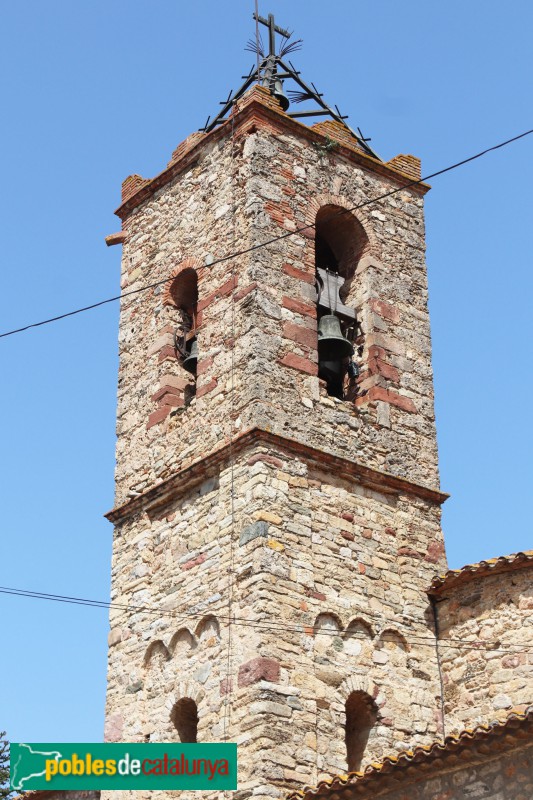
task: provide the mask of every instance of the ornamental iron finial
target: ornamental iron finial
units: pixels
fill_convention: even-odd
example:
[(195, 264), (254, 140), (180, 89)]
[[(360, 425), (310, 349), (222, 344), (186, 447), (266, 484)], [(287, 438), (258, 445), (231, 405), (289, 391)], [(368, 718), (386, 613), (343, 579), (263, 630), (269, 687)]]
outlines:
[[(301, 118), (327, 116), (343, 125), (347, 132), (355, 139), (362, 150), (375, 158), (380, 159), (367, 143), (371, 140), (361, 134), (360, 127), (356, 132), (349, 127), (345, 121), (348, 117), (342, 114), (337, 105), (332, 109), (323, 99), (323, 94), (319, 92), (314, 83), (306, 84), (290, 60), (285, 60), (288, 55), (301, 48), (302, 40), (290, 40), (293, 33), (277, 25), (273, 14), (269, 14), (267, 19), (261, 16), (256, 11), (253, 15), (256, 25), (256, 37), (248, 42), (246, 49), (255, 53), (257, 57), (257, 63), (244, 78), (245, 82), (235, 94), (231, 91), (226, 99), (220, 103), (223, 107), (213, 120), (209, 117), (201, 130), (207, 133), (222, 123), (236, 101), (256, 82), (267, 88), (278, 101), (283, 111), (291, 118)], [(313, 107), (287, 113), (291, 102), (297, 104), (310, 102)], [(268, 28), (268, 52), (266, 52), (259, 30), (260, 24)], [(300, 88), (289, 90), (285, 94), (284, 83), (287, 79), (292, 81)], [(276, 52), (276, 33), (282, 37), (278, 52)]]

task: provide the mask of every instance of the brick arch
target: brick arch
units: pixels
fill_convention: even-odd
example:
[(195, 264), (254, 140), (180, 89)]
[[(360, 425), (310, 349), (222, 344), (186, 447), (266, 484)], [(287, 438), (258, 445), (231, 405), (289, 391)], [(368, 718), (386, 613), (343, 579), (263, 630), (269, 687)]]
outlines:
[(362, 692), (374, 699), (377, 695), (379, 690), (375, 683), (365, 674), (353, 674), (344, 679), (344, 680), (340, 685), (338, 690), (343, 702), (354, 692)]
[(163, 305), (174, 305), (174, 301), (171, 292), (172, 286), (175, 279), (181, 273), (188, 269), (193, 269), (197, 274), (199, 284), (201, 275), (200, 270), (203, 266), (203, 265), (199, 259), (195, 257), (185, 259), (176, 266), (164, 285), (163, 300)]
[(201, 704), (205, 697), (205, 692), (201, 685), (193, 681), (180, 681), (175, 686), (175, 690), (169, 693), (165, 702), (165, 706), (169, 713), (179, 700), (185, 698), (191, 698), (196, 704), (199, 712), (199, 716), (201, 716), (200, 711)]
[(305, 223), (312, 226), (302, 233), (313, 241), (315, 237), (315, 230), (314, 226), (318, 212), (325, 206), (332, 205), (341, 207), (347, 210), (362, 227), (368, 240), (368, 251), (364, 255), (372, 254), (377, 256), (380, 251), (380, 247), (374, 233), (373, 228), (365, 210), (361, 209), (356, 213), (350, 210), (354, 205), (353, 199), (349, 200), (346, 196), (327, 193), (316, 195), (308, 202), (305, 213)]

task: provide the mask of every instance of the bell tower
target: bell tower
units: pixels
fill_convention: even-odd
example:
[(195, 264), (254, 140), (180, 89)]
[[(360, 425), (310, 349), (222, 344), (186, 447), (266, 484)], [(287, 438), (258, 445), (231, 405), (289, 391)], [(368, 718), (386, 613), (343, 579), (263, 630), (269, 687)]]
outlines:
[(286, 59), (295, 45), (271, 17), (256, 21), (269, 27), (269, 51), (258, 50), (258, 65), (216, 118), (177, 147), (167, 167), (152, 180), (130, 175), (122, 186), (121, 231), (107, 241), (123, 244), (117, 427), (116, 503), (108, 517), (114, 525), (106, 735), (109, 741), (237, 741), (239, 748), (239, 797), (276, 797), (332, 773), (346, 772), (405, 746), (433, 741), (441, 729), (441, 700), (431, 608), (426, 592), (434, 573), (446, 568), (439, 509), (446, 496), (439, 491), (424, 247), (423, 197), (429, 187), (420, 181), (420, 163), (413, 155), (383, 161)]

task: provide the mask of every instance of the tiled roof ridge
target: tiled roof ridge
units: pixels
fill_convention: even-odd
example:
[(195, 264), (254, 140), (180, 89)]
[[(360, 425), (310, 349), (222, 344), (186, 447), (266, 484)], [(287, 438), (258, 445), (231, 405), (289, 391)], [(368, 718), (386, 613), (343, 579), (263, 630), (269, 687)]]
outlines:
[(386, 756), (379, 762), (372, 762), (362, 771), (333, 776), (332, 778), (320, 781), (315, 787), (304, 786), (302, 790), (294, 791), (287, 796), (287, 800), (300, 800), (304, 798), (316, 796), (326, 789), (345, 787), (352, 784), (362, 783), (392, 769), (399, 769), (439, 755), (443, 753), (447, 753), (463, 745), (478, 741), (484, 737), (502, 734), (508, 729), (524, 722), (533, 722), (533, 703), (522, 712), (515, 709), (511, 710), (504, 720), (478, 725), (471, 729), (466, 729), (455, 735), (446, 736), (444, 742), (435, 741), (429, 745), (419, 745), (410, 750), (404, 750), (390, 756)]
[(449, 570), (442, 574), (434, 577), (427, 592), (431, 594), (439, 590), (446, 585), (454, 584), (460, 580), (473, 576), (495, 572), (505, 567), (533, 564), (533, 550), (526, 550), (511, 554), (485, 560), (475, 563), (466, 565), (458, 569)]

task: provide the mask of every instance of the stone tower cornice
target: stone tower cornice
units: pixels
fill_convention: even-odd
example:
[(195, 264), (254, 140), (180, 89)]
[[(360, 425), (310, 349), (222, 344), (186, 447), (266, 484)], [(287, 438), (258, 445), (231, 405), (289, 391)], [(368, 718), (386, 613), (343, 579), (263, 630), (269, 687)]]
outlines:
[(144, 492), (110, 511), (104, 516), (115, 525), (142, 511), (151, 511), (160, 506), (164, 505), (179, 494), (208, 479), (221, 465), (238, 456), (248, 447), (256, 445), (267, 445), (332, 471), (349, 479), (355, 480), (365, 487), (387, 494), (404, 494), (420, 498), (436, 505), (441, 505), (450, 496), (438, 490), (366, 466), (348, 458), (343, 458), (324, 450), (315, 448), (294, 439), (256, 427), (248, 430), (235, 437), (232, 442), (225, 442), (221, 447), (183, 467), (167, 478)]
[(198, 132), (192, 134), (177, 147), (169, 164), (162, 172), (150, 179), (144, 179), (139, 176), (130, 176), (123, 184), (123, 202), (114, 213), (124, 220), (157, 191), (194, 164), (204, 147), (226, 137), (233, 135), (238, 138), (261, 128), (269, 127), (277, 133), (291, 133), (317, 145), (327, 145), (333, 138), (336, 142), (335, 155), (343, 157), (369, 171), (391, 180), (418, 195), (424, 195), (430, 188), (429, 184), (422, 182), (414, 183), (416, 171), (407, 172), (409, 156), (397, 156), (388, 162), (383, 162), (365, 153), (358, 148), (356, 141), (351, 139), (341, 124), (330, 121), (310, 127), (286, 115), (267, 89), (256, 85), (237, 103), (233, 114), (217, 128), (206, 134)]

